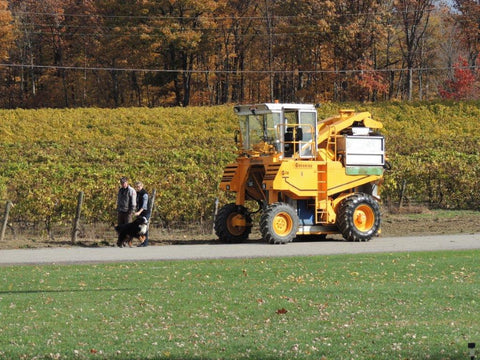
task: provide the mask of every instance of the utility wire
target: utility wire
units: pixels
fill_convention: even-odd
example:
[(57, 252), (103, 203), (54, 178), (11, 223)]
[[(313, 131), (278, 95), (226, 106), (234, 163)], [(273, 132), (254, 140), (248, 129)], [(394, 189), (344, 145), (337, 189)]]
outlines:
[[(412, 71), (416, 72), (421, 71), (443, 71), (452, 70), (452, 67), (420, 67), (410, 68), (374, 69), (326, 70), (236, 70), (196, 70), (174, 69), (157, 69), (135, 68), (100, 67), (67, 66), (47, 65), (0, 63), (0, 67), (13, 68), (17, 68), (65, 70), (98, 71), (138, 72), (163, 73), (198, 74), (294, 74), (298, 73), (309, 74), (338, 74), (342, 75), (347, 74), (378, 73), (399, 72)], [(478, 70), (478, 66), (456, 67), (454, 69), (463, 69)]]

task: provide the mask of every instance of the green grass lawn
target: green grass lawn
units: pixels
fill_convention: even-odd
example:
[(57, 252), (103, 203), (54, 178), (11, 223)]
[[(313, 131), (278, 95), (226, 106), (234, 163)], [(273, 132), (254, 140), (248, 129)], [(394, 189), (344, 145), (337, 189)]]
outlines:
[(387, 254), (230, 260), (188, 261), (63, 266), (24, 266), (0, 267), (0, 358), (15, 359), (240, 359), (246, 358), (261, 359), (468, 359), (468, 342), (480, 342), (480, 274), (479, 269), (480, 251)]

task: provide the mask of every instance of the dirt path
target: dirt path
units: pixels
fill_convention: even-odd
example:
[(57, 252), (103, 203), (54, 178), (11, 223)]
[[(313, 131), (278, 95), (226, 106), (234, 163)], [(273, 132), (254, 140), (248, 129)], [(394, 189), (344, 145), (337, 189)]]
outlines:
[(330, 240), (318, 242), (296, 242), (285, 245), (270, 245), (253, 241), (240, 244), (211, 244), (151, 246), (146, 248), (118, 248), (114, 247), (92, 248), (67, 247), (55, 248), (0, 250), (0, 265), (37, 264), (62, 264), (116, 262), (181, 260), (192, 259), (243, 258), (322, 255), (345, 254), (407, 252), (442, 250), (457, 250), (480, 249), (480, 233), (468, 234), (403, 237), (379, 237), (365, 243), (355, 243), (338, 240)]

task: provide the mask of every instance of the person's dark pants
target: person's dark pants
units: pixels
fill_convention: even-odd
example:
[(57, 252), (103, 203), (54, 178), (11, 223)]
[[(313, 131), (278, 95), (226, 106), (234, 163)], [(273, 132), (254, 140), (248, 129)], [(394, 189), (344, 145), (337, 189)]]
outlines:
[(145, 237), (146, 235), (144, 242), (140, 245), (144, 247), (147, 246), (148, 246), (149, 233), (148, 230), (145, 234)]
[[(148, 246), (149, 235), (149, 231), (147, 229), (147, 232), (145, 234), (146, 237), (144, 241), (140, 246), (144, 247), (147, 246)], [(147, 220), (148, 221), (149, 221), (150, 215), (149, 213), (144, 211), (140, 216), (144, 216)]]
[(126, 224), (132, 222), (133, 218), (133, 216), (131, 212), (120, 212), (119, 210), (118, 215), (118, 225), (121, 225)]

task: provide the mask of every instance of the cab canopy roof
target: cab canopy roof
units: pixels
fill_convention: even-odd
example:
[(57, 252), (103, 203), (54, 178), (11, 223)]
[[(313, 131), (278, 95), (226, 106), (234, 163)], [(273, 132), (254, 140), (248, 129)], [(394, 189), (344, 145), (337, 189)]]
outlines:
[(265, 114), (275, 112), (279, 112), (283, 110), (295, 111), (297, 110), (312, 111), (316, 111), (314, 104), (304, 104), (284, 103), (286, 104), (278, 103), (262, 103), (264, 104), (242, 105), (236, 105), (234, 108), (235, 113), (238, 115), (246, 115)]

